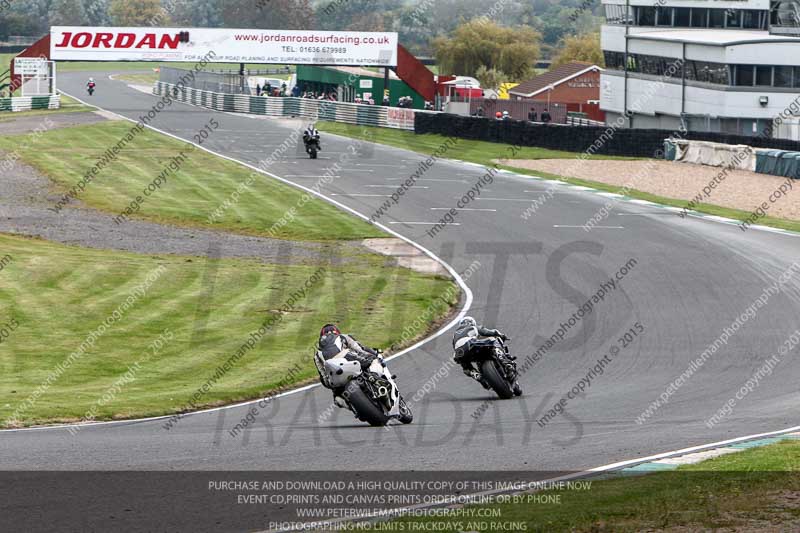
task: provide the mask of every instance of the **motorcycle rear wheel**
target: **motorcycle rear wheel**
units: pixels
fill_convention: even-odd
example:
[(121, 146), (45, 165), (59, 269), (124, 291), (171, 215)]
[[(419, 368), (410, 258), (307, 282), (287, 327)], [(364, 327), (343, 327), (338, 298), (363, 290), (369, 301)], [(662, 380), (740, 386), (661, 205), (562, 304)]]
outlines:
[(357, 380), (353, 380), (346, 386), (346, 392), (348, 400), (360, 419), (365, 421), (372, 426), (384, 426), (389, 422), (389, 417), (363, 390)]
[(505, 379), (497, 367), (497, 364), (494, 360), (488, 359), (481, 363), (481, 371), (483, 376), (492, 388), (498, 395), (502, 399), (510, 399), (514, 395), (512, 387)]

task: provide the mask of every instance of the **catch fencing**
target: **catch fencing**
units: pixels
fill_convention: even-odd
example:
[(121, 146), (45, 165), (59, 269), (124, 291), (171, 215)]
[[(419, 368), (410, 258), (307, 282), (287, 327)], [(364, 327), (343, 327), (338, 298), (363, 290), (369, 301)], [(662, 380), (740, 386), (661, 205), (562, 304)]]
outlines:
[(181, 87), (159, 81), (154, 84), (153, 92), (157, 95), (168, 95), (175, 101), (226, 112), (235, 112), (276, 117), (297, 117), (359, 125), (383, 127), (413, 131), (417, 114), (440, 114), (435, 112), (332, 101), (287, 97), (271, 97), (221, 93), (189, 87)]
[(250, 94), (250, 89), (247, 83), (247, 78), (236, 73), (231, 72), (225, 73), (219, 72), (199, 71), (195, 71), (191, 79), (187, 79), (187, 73), (193, 72), (188, 70), (162, 66), (159, 70), (159, 81), (168, 84), (178, 84), (180, 80), (189, 87), (202, 90), (220, 93), (237, 94)]
[(13, 111), (11, 112), (27, 111), (37, 109), (56, 109), (60, 108), (60, 95), (54, 95), (50, 96), (11, 97), (4, 98), (0, 98), (0, 111)]

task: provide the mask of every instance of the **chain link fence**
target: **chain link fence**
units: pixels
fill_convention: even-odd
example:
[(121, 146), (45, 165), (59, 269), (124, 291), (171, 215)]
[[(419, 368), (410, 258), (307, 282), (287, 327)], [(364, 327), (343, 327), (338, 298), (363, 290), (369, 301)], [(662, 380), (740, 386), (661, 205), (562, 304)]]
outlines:
[(199, 72), (169, 67), (161, 66), (159, 73), (159, 81), (167, 84), (176, 85), (181, 80), (185, 81), (185, 86), (200, 90), (218, 93), (244, 95), (251, 95), (251, 91), (248, 85), (246, 76), (241, 76), (237, 73), (225, 73)]

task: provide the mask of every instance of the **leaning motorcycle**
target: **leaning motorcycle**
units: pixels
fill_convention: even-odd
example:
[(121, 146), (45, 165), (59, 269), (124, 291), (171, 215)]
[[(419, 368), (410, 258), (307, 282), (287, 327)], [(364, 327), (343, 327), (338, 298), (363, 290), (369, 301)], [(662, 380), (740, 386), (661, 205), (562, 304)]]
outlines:
[(95, 84), (93, 83), (89, 83), (87, 89), (89, 96), (92, 96), (95, 89)]
[(349, 350), (344, 350), (339, 354), (326, 360), (318, 349), (315, 354), (315, 363), (323, 384), (330, 389), (339, 389), (344, 391), (340, 395), (357, 418), (374, 426), (384, 426), (392, 419), (396, 419), (405, 424), (412, 423), (413, 413), (400, 394), (393, 375), (389, 371), (385, 362), (381, 356), (376, 357), (367, 370), (363, 371), (359, 361), (350, 361), (345, 358)]
[(321, 147), (320, 142), (320, 138), (319, 133), (311, 137), (305, 135), (304, 138), (305, 148), (311, 159), (316, 159), (318, 151), (320, 151)]
[(472, 342), (469, 354), (469, 359), (478, 366), (483, 377), (502, 400), (514, 397), (514, 388), (517, 378), (516, 358), (510, 354), (507, 346), (501, 337), (488, 337)]

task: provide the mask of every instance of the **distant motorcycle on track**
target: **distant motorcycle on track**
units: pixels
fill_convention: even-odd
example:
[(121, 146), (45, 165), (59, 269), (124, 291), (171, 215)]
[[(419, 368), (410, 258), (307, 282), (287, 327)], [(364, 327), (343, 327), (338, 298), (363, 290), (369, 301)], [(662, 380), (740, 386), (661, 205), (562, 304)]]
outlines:
[(95, 90), (95, 86), (96, 86), (95, 82), (91, 81), (87, 84), (87, 91), (90, 97), (91, 96), (92, 96)]
[(317, 159), (317, 153), (321, 150), (320, 137), (319, 131), (311, 125), (304, 133), (303, 138), (306, 152), (308, 153), (311, 159)]

